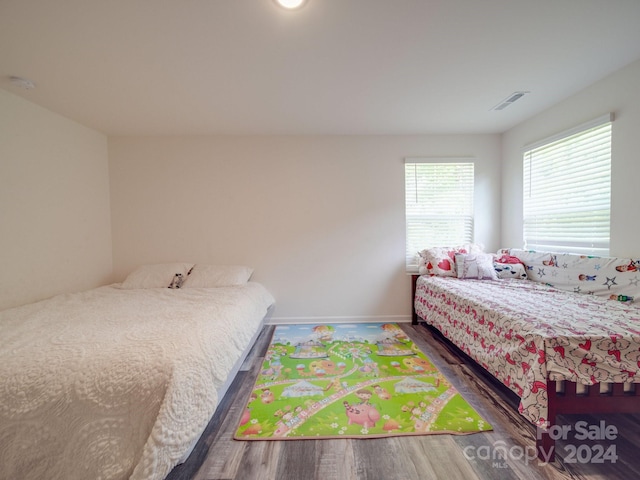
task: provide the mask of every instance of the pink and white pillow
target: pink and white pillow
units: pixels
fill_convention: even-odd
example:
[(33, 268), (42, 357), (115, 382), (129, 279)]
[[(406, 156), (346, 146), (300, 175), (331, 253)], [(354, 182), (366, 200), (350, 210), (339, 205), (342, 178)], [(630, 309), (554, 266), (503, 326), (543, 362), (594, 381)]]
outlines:
[(432, 275), (456, 277), (455, 256), (456, 253), (463, 254), (474, 254), (483, 253), (483, 246), (475, 244), (466, 244), (453, 247), (434, 247), (429, 249), (423, 250), (419, 252), (419, 273)]

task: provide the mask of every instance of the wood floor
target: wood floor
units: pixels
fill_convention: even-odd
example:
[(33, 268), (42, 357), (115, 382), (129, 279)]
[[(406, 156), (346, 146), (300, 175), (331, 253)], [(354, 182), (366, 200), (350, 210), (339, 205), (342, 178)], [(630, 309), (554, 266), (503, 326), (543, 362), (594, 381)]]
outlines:
[[(428, 435), (359, 440), (343, 439), (327, 440), (235, 441), (232, 436), (256, 378), (273, 331), (274, 326), (266, 326), (189, 459), (172, 471), (166, 480), (352, 480), (401, 480), (434, 479), (461, 480), (628, 479), (640, 477), (640, 415), (610, 415), (597, 417), (563, 417), (564, 423), (575, 426), (577, 421), (586, 421), (589, 428), (602, 422), (617, 429), (616, 438), (607, 440), (577, 440), (570, 437), (557, 443), (557, 461), (547, 464), (541, 463), (535, 457), (535, 429), (516, 412), (517, 397), (505, 388), (492, 384), (480, 369), (424, 325), (401, 324), (403, 329), (468, 401), (493, 427), (494, 431), (467, 435)], [(602, 457), (599, 452), (608, 450), (610, 455)]]

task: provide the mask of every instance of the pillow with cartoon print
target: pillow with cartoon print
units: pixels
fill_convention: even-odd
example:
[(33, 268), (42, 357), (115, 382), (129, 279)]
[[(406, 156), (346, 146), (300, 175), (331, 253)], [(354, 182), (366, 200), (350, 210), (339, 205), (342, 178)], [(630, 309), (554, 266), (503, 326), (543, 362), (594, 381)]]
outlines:
[(528, 277), (524, 265), (520, 264), (494, 262), (494, 268), (496, 272), (499, 279), (503, 279), (510, 278), (526, 280)]
[(528, 279), (549, 284), (558, 289), (601, 296), (616, 300), (631, 301), (640, 297), (640, 261), (629, 258), (591, 256), (567, 253), (540, 252), (512, 249), (511, 254), (516, 256), (522, 260), (525, 266)]

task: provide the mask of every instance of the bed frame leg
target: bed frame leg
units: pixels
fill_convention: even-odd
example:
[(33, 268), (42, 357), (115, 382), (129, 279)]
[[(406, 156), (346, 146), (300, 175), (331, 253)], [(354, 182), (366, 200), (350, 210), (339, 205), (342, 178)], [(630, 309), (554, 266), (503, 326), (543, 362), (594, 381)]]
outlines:
[(555, 459), (555, 440), (550, 434), (549, 430), (556, 425), (556, 403), (555, 398), (557, 394), (556, 389), (556, 382), (547, 380), (547, 385), (548, 407), (547, 431), (539, 427), (536, 427), (536, 448), (538, 459), (543, 462), (553, 462)]
[(418, 322), (418, 317), (417, 313), (415, 309), (415, 297), (417, 281), (419, 275), (415, 274), (411, 274), (411, 297), (412, 319), (412, 324), (417, 326)]
[(550, 463), (555, 460), (555, 440), (551, 437), (547, 431), (545, 431), (538, 427), (537, 430), (536, 447), (537, 455), (538, 459), (542, 462)]

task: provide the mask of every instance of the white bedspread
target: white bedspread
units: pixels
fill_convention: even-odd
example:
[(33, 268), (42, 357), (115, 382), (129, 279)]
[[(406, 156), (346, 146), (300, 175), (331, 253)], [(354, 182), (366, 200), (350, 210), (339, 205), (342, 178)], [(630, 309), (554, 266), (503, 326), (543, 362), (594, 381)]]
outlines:
[(218, 403), (217, 391), (257, 330), (274, 299), (262, 285), (250, 281), (246, 286), (213, 288), (124, 290), (115, 285), (74, 294), (62, 295), (37, 303), (0, 312), (0, 479), (163, 479), (204, 430)]

